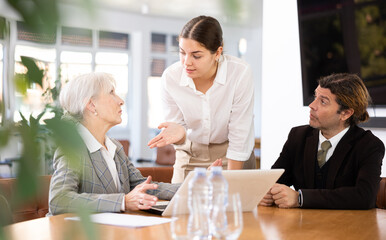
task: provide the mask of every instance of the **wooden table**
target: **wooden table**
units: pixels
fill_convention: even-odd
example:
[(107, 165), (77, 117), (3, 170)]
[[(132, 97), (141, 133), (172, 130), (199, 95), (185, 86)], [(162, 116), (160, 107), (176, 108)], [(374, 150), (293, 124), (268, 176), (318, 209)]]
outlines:
[[(382, 239), (386, 239), (386, 210), (379, 209), (365, 210), (318, 210), (296, 209), (281, 209), (274, 207), (260, 207), (253, 212), (244, 213), (244, 226), (243, 231), (239, 239), (309, 239), (313, 240), (324, 239), (369, 239), (373, 240)], [(32, 239), (86, 239), (79, 222), (63, 220), (68, 214), (46, 218), (42, 218), (10, 225), (4, 228), (9, 239), (19, 240)], [(170, 227), (169, 223), (150, 227), (138, 228), (127, 228), (96, 224), (97, 231), (96, 235), (103, 239), (121, 240), (126, 239), (171, 239)]]

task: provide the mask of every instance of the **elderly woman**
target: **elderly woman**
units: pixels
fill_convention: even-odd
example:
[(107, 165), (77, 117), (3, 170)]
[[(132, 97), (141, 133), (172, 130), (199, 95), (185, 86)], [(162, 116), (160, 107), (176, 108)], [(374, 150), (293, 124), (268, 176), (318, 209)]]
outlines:
[(151, 177), (145, 178), (141, 175), (140, 171), (136, 169), (125, 154), (122, 145), (117, 141), (106, 136), (108, 130), (122, 121), (121, 116), (122, 112), (121, 107), (125, 102), (115, 93), (115, 81), (111, 75), (104, 73), (89, 73), (78, 77), (68, 83), (63, 89), (60, 95), (60, 102), (65, 111), (65, 116), (75, 120), (81, 137), (84, 143), (84, 150), (79, 158), (75, 160), (76, 168), (69, 164), (69, 158), (59, 150), (55, 153), (54, 162), (54, 172), (51, 180), (49, 196), (49, 216), (73, 211), (80, 206), (85, 206), (95, 212), (118, 212), (128, 210), (148, 209), (155, 204), (158, 198), (169, 200), (177, 190), (179, 185), (151, 182)]

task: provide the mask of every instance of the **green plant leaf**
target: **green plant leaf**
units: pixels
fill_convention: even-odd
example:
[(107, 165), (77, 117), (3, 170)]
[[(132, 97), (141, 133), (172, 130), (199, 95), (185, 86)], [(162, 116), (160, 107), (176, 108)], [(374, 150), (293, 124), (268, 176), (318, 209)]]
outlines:
[(28, 70), (26, 76), (27, 74), (29, 84), (34, 83), (38, 84), (43, 88), (42, 84), (42, 80), (44, 76), (44, 71), (40, 69), (39, 68), (36, 63), (34, 59), (29, 57), (21, 56), (21, 59), (22, 63)]
[(0, 148), (7, 145), (8, 141), (9, 141), (9, 137), (11, 133), (10, 129), (6, 127), (0, 127)]
[(19, 167), (18, 168), (17, 180), (16, 189), (17, 187), (16, 194), (14, 204), (17, 205), (27, 201), (32, 198), (37, 194), (38, 190), (37, 176), (41, 173), (40, 169), (41, 169), (43, 159), (42, 158), (42, 145), (37, 137), (38, 133), (38, 126), (37, 128), (38, 121), (31, 114), (29, 123), (24, 116), (20, 113), (22, 119), (19, 123), (18, 130), (21, 138), (23, 149), (21, 157), (18, 160)]
[(96, 240), (100, 239), (100, 234), (98, 234), (97, 229), (95, 226), (95, 224), (91, 221), (90, 217), (91, 211), (88, 209), (84, 207), (80, 207), (77, 212), (78, 213), (81, 220), (81, 223), (85, 231), (87, 237), (91, 240)]
[(29, 86), (29, 83), (26, 74), (15, 74), (14, 80), (16, 88), (16, 90), (24, 96), (26, 95), (27, 90)]
[(44, 120), (46, 126), (52, 133), (52, 137), (58, 147), (61, 148), (64, 153), (69, 156), (69, 160), (73, 159), (77, 160), (77, 157), (81, 151), (84, 144), (79, 134), (75, 124), (71, 122), (63, 120), (58, 116), (53, 117), (55, 118)]
[(19, 13), (26, 24), (30, 29), (36, 31), (40, 32), (55, 31), (58, 21), (59, 17), (58, 4), (59, 0), (28, 0), (30, 1), (22, 0), (7, 0), (8, 4), (12, 7)]
[(8, 34), (9, 30), (9, 25), (5, 19), (4, 17), (0, 17), (0, 39), (4, 39), (4, 37)]

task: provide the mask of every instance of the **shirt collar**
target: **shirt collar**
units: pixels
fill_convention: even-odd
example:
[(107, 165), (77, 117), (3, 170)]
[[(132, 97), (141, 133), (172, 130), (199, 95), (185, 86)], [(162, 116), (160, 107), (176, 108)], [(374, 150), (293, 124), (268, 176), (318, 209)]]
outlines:
[(327, 140), (330, 141), (331, 145), (332, 146), (336, 146), (349, 129), (349, 127), (346, 127), (346, 128), (331, 138), (330, 139), (326, 139), (322, 134), (320, 130), (319, 133), (319, 145), (323, 142)]
[(228, 62), (226, 58), (222, 55), (221, 55), (219, 59), (218, 67), (215, 79), (214, 81), (222, 85), (224, 85), (227, 79), (226, 74), (227, 76), (227, 64)]
[[(96, 152), (97, 151), (103, 147), (90, 132), (86, 127), (79, 123), (77, 126), (78, 128), (79, 133), (86, 145), (90, 153)], [(105, 138), (105, 144), (107, 148), (108, 152), (112, 153), (115, 152), (116, 148), (116, 146), (107, 135)]]
[[(214, 78), (214, 82), (216, 82), (222, 85), (224, 85), (226, 81), (227, 67), (227, 60), (222, 54), (219, 59), (219, 63), (215, 79)], [(180, 82), (180, 86), (188, 86), (193, 89), (196, 90), (194, 82), (191, 78), (186, 75), (186, 71), (183, 70)]]

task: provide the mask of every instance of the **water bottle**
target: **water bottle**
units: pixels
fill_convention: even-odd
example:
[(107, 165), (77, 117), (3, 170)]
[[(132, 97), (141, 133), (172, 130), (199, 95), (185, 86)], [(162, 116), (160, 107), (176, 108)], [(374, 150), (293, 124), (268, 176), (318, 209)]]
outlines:
[(189, 208), (188, 233), (192, 239), (211, 239), (210, 226), (210, 215), (212, 195), (212, 184), (206, 176), (206, 168), (195, 168), (194, 172), (194, 176), (189, 182), (188, 206)]
[(222, 167), (211, 167), (211, 175), (209, 179), (213, 186), (212, 208), (211, 211), (211, 229), (212, 233), (225, 231), (227, 228), (227, 222), (226, 209), (228, 205), (228, 182), (222, 174)]

